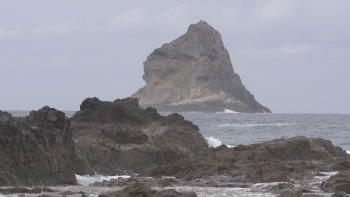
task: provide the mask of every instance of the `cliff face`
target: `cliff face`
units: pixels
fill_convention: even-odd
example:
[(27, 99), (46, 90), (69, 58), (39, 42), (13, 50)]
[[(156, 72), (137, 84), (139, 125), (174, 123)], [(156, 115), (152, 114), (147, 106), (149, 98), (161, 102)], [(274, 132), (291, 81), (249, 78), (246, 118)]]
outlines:
[(139, 99), (140, 106), (144, 107), (151, 106), (156, 108), (160, 111), (196, 111), (213, 112), (222, 111), (226, 109), (243, 112), (271, 112), (269, 109), (263, 106), (255, 100), (254, 96), (244, 87), (238, 74), (234, 72), (230, 59), (229, 54), (223, 44), (220, 33), (203, 21), (198, 22), (200, 23), (190, 25), (186, 33), (168, 44), (164, 44), (161, 48), (156, 49), (149, 55), (144, 63), (144, 78), (146, 85), (131, 96)]
[(64, 113), (53, 108), (45, 107), (37, 111), (32, 111), (29, 116), (21, 118), (15, 118), (9, 113), (0, 111), (0, 186), (21, 185), (29, 185), (52, 184), (58, 183), (64, 181), (76, 182), (74, 170), (76, 164), (76, 168), (84, 168), (84, 164), (79, 166), (79, 159), (76, 151), (70, 126), (70, 120), (66, 118)]

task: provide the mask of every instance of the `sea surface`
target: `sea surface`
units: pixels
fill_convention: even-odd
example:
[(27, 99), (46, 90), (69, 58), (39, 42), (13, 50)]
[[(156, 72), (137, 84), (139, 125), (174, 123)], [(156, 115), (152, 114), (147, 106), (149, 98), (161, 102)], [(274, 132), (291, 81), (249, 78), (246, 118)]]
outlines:
[[(215, 147), (224, 144), (229, 147), (233, 147), (241, 144), (244, 145), (258, 143), (279, 138), (289, 138), (299, 136), (304, 136), (314, 138), (322, 138), (331, 141), (334, 145), (339, 146), (345, 150), (350, 154), (350, 114), (307, 114), (303, 113), (297, 114), (257, 114), (237, 113), (229, 110), (225, 112), (215, 113), (202, 113), (194, 112), (180, 113), (187, 120), (191, 121), (200, 128), (200, 131), (207, 140), (210, 147)], [(244, 196), (278, 196), (275, 194), (264, 191), (264, 185), (255, 184), (253, 188), (231, 188), (189, 187), (180, 187), (172, 188), (181, 191), (195, 191), (199, 197)], [(99, 187), (85, 186), (92, 182), (97, 181), (108, 180), (116, 177), (99, 175), (89, 176), (81, 176), (77, 175), (77, 179), (81, 186), (63, 187), (59, 187), (53, 188), (59, 191), (88, 191), (96, 197), (101, 191), (113, 189), (111, 188), (106, 189)], [(8, 111), (15, 116), (25, 116), (29, 114), (29, 111)], [(321, 183), (325, 177), (315, 177), (314, 183)], [(74, 111), (64, 111), (69, 118), (76, 112)], [(327, 193), (322, 193), (322, 196), (330, 196), (333, 194)], [(161, 115), (168, 115), (171, 113), (166, 113), (162, 112)]]
[[(333, 145), (339, 146), (350, 153), (350, 114), (306, 114), (302, 113), (298, 114), (256, 114), (225, 112), (227, 113), (203, 113), (191, 112), (189, 113), (181, 113), (186, 120), (190, 120), (199, 127), (203, 136), (210, 140), (211, 144), (214, 145), (221, 142), (229, 146), (245, 145), (258, 143), (279, 138), (289, 138), (299, 136), (303, 136), (313, 138), (321, 138), (332, 141)], [(160, 113), (163, 115), (167, 115), (170, 113)]]

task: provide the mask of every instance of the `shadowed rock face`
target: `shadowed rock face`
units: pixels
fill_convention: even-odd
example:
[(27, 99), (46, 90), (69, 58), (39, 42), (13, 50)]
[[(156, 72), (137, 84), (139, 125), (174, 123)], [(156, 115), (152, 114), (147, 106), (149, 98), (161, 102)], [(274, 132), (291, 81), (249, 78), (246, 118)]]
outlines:
[[(139, 173), (150, 167), (171, 163), (179, 160), (197, 155), (207, 150), (207, 144), (205, 140), (199, 132), (199, 128), (188, 121), (178, 114), (173, 114), (166, 117), (160, 116), (154, 108), (143, 109), (139, 107), (137, 99), (133, 98), (122, 99), (118, 99), (112, 102), (105, 102), (95, 98), (88, 98), (83, 101), (78, 112), (72, 118), (72, 127), (74, 138), (79, 151), (84, 159), (95, 172), (108, 175), (123, 174), (130, 170), (134, 172)], [(87, 174), (83, 172), (76, 172), (79, 174)]]
[(263, 106), (255, 100), (254, 96), (244, 87), (238, 74), (234, 72), (230, 59), (229, 54), (223, 44), (220, 33), (214, 29), (204, 21), (200, 21), (199, 23), (190, 25), (186, 34), (167, 44), (165, 44), (160, 48), (156, 49), (149, 55), (144, 63), (144, 73), (143, 78), (147, 84), (131, 96), (139, 99), (139, 103), (141, 107), (145, 107), (150, 106), (154, 107), (159, 111), (196, 111), (213, 112), (222, 111), (226, 109), (243, 112), (271, 112), (269, 109)]
[(79, 166), (79, 159), (76, 151), (70, 126), (70, 120), (66, 118), (64, 113), (53, 108), (48, 107), (44, 107), (37, 111), (32, 111), (29, 116), (21, 118), (14, 118), (9, 113), (0, 111), (0, 186), (21, 185), (28, 185), (53, 184), (64, 181), (76, 182), (74, 171), (74, 165), (81, 169), (84, 169), (84, 165)]

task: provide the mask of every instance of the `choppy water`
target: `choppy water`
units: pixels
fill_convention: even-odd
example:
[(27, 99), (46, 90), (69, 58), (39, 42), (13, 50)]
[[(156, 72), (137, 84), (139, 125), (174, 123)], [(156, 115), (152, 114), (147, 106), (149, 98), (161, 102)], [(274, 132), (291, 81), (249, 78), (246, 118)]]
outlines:
[[(350, 151), (350, 114), (258, 114), (236, 113), (181, 113), (186, 119), (191, 121), (195, 124), (199, 126), (201, 134), (205, 137), (213, 137), (228, 145), (235, 146), (240, 144), (244, 145), (257, 143), (278, 138), (288, 138), (298, 136), (303, 136), (315, 138), (319, 137), (325, 139), (330, 140), (334, 145), (342, 147), (345, 150)], [(169, 113), (162, 113), (163, 115), (167, 115)]]

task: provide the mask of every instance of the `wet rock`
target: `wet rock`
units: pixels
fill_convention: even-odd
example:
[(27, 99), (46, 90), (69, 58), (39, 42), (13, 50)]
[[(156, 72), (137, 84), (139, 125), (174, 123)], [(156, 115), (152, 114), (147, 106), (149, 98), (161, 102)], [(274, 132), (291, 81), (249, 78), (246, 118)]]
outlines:
[(31, 188), (17, 187), (11, 187), (9, 188), (0, 188), (0, 193), (5, 194), (23, 193), (26, 193), (37, 194), (42, 192), (42, 189), (40, 188), (34, 187), (36, 188), (29, 189)]
[(348, 194), (347, 196), (345, 192), (338, 192), (334, 193), (331, 197), (348, 197)]
[(281, 197), (298, 197), (303, 196), (302, 191), (300, 190), (286, 190), (288, 191), (284, 191), (278, 196)]
[[(96, 173), (113, 175), (117, 174), (122, 175), (136, 175), (148, 168), (174, 162), (184, 158), (192, 157), (208, 150), (206, 141), (199, 132), (199, 128), (189, 121), (184, 120), (182, 116), (178, 114), (172, 114), (166, 117), (160, 116), (154, 108), (141, 109), (136, 98), (118, 99), (112, 102), (101, 101), (96, 98), (86, 98), (81, 105), (81, 110), (76, 113), (71, 119), (74, 139), (77, 145), (78, 151), (86, 164)], [(78, 174), (84, 174), (84, 172), (75, 172)]]
[(335, 192), (340, 193), (344, 192), (348, 194), (350, 194), (350, 172), (349, 170), (347, 171), (342, 171), (337, 174), (332, 176), (326, 181), (321, 184), (321, 188), (326, 192)]
[(73, 195), (77, 193), (75, 192), (69, 191), (66, 191), (58, 193), (60, 195), (66, 196), (71, 195)]
[(130, 196), (155, 197), (196, 197), (198, 196), (193, 192), (184, 193), (180, 193), (173, 189), (165, 190), (154, 190), (144, 184), (137, 182), (132, 186), (128, 187), (120, 191), (113, 191), (98, 195), (100, 197), (126, 197)]
[(186, 183), (181, 180), (172, 179), (168, 178), (159, 178), (145, 177), (142, 177), (138, 178), (133, 178), (125, 179), (123, 178), (111, 180), (110, 181), (96, 182), (90, 185), (90, 186), (105, 187), (113, 187), (117, 186), (126, 187), (130, 187), (136, 184), (137, 183), (141, 183), (148, 187), (163, 187), (180, 186), (184, 186), (189, 183)]
[(61, 180), (54, 181), (50, 184), (52, 185), (59, 186), (65, 186), (74, 185), (78, 185), (78, 183), (76, 181), (67, 179), (59, 179)]
[(149, 55), (144, 63), (144, 73), (143, 78), (147, 84), (139, 90), (131, 97), (138, 98), (141, 106), (145, 108), (149, 106), (153, 107), (160, 111), (180, 112), (181, 111), (194, 111), (215, 112), (227, 109), (244, 112), (254, 112), (267, 113), (271, 111), (256, 101), (254, 97), (245, 87), (242, 83), (239, 75), (234, 72), (228, 51), (224, 46), (220, 33), (203, 20), (195, 24), (190, 25), (186, 33), (173, 41), (164, 45), (160, 48), (156, 49)]
[(45, 187), (41, 190), (44, 192), (53, 192), (55, 191), (47, 187)]

